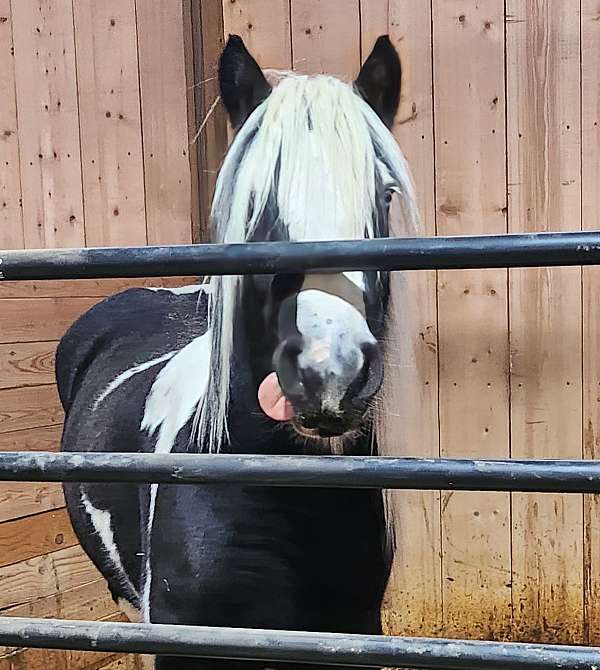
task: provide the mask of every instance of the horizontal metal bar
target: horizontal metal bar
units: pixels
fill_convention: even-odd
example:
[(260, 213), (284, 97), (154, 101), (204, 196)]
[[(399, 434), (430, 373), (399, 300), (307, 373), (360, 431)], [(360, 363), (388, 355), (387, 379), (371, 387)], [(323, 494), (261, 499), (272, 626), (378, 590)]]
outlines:
[(257, 486), (408, 489), (421, 490), (510, 491), (533, 492), (600, 493), (600, 461), (582, 460), (576, 461), (558, 460), (554, 461), (472, 460), (337, 456), (295, 456), (183, 454), (0, 452), (0, 481), (45, 481), (166, 483), (189, 484), (235, 484)]
[(206, 275), (346, 271), (355, 269), (366, 270), (406, 270), (585, 265), (600, 264), (600, 231), (509, 235), (367, 240), (316, 242), (274, 242), (228, 245), (206, 244), (156, 247), (67, 249), (0, 251), (0, 280), (24, 280)]
[(0, 617), (0, 645), (93, 651), (136, 653), (282, 662), (375, 667), (410, 667), (424, 669), (444, 668), (450, 670), (514, 670), (518, 669), (539, 670), (597, 670), (600, 659), (600, 648), (514, 643), (487, 642), (441, 639), (373, 636), (247, 629), (218, 628), (156, 624), (137, 624)]

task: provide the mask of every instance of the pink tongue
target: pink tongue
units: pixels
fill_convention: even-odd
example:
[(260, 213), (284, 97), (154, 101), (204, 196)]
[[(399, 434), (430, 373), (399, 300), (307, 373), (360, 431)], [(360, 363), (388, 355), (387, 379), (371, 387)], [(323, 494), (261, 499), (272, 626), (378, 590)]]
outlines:
[(273, 371), (264, 379), (259, 388), (258, 393), (258, 398), (259, 404), (264, 413), (272, 419), (278, 421), (288, 421), (293, 417), (294, 411), (292, 406), (283, 393), (278, 381), (277, 374)]

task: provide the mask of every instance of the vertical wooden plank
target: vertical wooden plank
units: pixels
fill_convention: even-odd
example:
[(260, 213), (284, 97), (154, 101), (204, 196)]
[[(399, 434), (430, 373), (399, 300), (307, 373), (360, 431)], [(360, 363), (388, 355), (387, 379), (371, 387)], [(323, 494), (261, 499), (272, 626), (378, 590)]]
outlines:
[[(431, 12), (430, 4), (399, 0), (387, 3), (380, 0), (361, 0), (362, 62), (366, 59), (377, 37), (387, 33), (400, 54), (403, 73), (401, 100), (394, 131), (410, 165), (414, 178), (424, 235), (435, 236), (435, 223)], [(394, 493), (393, 500), (398, 549), (385, 603), (384, 618), (388, 633), (402, 635), (436, 635), (440, 633), (442, 618), (440, 505), (439, 492), (420, 492), (404, 491)], [(408, 291), (418, 305), (418, 322), (414, 324), (414, 343), (418, 382), (410, 395), (391, 388), (393, 410), (386, 418), (391, 436), (389, 449), (382, 445), (382, 452), (406, 456), (439, 457), (437, 331), (436, 272), (420, 272), (407, 275)], [(388, 381), (392, 386), (401, 380), (399, 375)]]
[(263, 68), (291, 69), (290, 0), (230, 0), (223, 3), (225, 35), (236, 34), (241, 36), (249, 50)]
[(21, 193), (16, 103), (14, 59), (13, 53), (12, 18), (10, 0), (0, 0), (0, 101), (0, 172), (0, 248), (9, 249), (21, 248), (24, 246), (23, 221), (21, 207)]
[[(475, 4), (464, 0), (433, 2), (437, 228), (440, 235), (506, 233), (505, 119), (505, 100), (503, 0), (484, 0)], [(507, 274), (505, 270), (439, 272), (439, 341), (440, 447), (442, 456), (476, 458), (509, 457)], [(511, 630), (511, 606), (510, 497), (506, 494), (446, 493), (442, 497), (442, 566), (444, 634), (453, 637), (496, 639), (508, 636)]]
[(135, 13), (134, 0), (105, 0), (99, 3), (92, 0), (80, 0), (74, 4), (75, 31), (77, 54), (85, 214), (86, 218), (86, 238), (88, 246), (112, 246), (143, 245), (147, 242), (144, 199), (144, 187)]
[[(578, 2), (558, 3), (507, 1), (507, 54), (509, 217), (509, 232), (577, 230), (581, 227), (580, 167), (580, 11)], [(512, 457), (519, 458), (580, 458), (582, 454), (582, 345), (581, 270), (576, 268), (510, 270), (511, 388)], [(581, 640), (583, 620), (582, 500), (580, 496), (519, 494), (512, 496), (514, 635), (519, 639), (564, 643)]]
[[(363, 62), (368, 55), (378, 36), (386, 34), (391, 35), (393, 27), (399, 28), (403, 25), (405, 26), (411, 21), (411, 13), (406, 11), (403, 0), (360, 0), (360, 6), (361, 52), (361, 62)], [(404, 11), (400, 21), (396, 23), (393, 15), (398, 14), (401, 7)], [(399, 45), (395, 45), (397, 49)]]
[(47, 247), (76, 247), (85, 245), (83, 213), (78, 104), (72, 5), (71, 0), (26, 0), (12, 3), (20, 158), (25, 246), (34, 248)]
[(193, 95), (192, 91), (188, 91), (185, 66), (183, 0), (137, 0), (137, 24), (142, 113), (148, 244), (182, 244), (191, 242), (191, 192), (187, 106), (187, 94)]
[[(600, 181), (600, 76), (598, 69), (600, 58), (600, 7), (595, 0), (582, 0), (581, 7), (581, 87), (582, 185), (582, 227), (586, 230), (600, 230), (600, 194), (598, 188)], [(583, 430), (584, 458), (600, 459), (600, 314), (598, 306), (598, 297), (600, 290), (600, 267), (584, 267), (583, 272)], [(600, 495), (584, 497), (584, 641), (589, 644), (600, 645)]]
[(198, 240), (202, 226), (202, 212), (200, 198), (199, 163), (199, 157), (197, 149), (197, 144), (193, 141), (196, 134), (196, 90), (194, 73), (196, 40), (194, 21), (194, 13), (191, 8), (195, 0), (182, 0), (183, 22), (183, 43), (185, 70), (186, 90), (189, 169), (190, 173), (191, 238), (193, 243)]
[(223, 6), (221, 0), (192, 0), (192, 21), (194, 36), (194, 79), (193, 86), (195, 94), (196, 126), (197, 130), (194, 134), (194, 140), (196, 144), (201, 215), (200, 230), (194, 232), (194, 241), (207, 241), (211, 239), (212, 233), (209, 215), (218, 171), (227, 147), (227, 125), (223, 106), (219, 102), (218, 71), (218, 62), (224, 45)]
[[(204, 51), (202, 64), (203, 80), (195, 84), (201, 87), (204, 100), (200, 108), (209, 111), (218, 94), (217, 75), (217, 66), (222, 44), (222, 40), (217, 50), (212, 46), (215, 42), (214, 35), (220, 30), (221, 35), (239, 34), (250, 51), (262, 68), (292, 69), (289, 0), (234, 0), (234, 2), (223, 2), (220, 25), (214, 18), (218, 12), (203, 4), (201, 17), (202, 29), (202, 42)], [(224, 109), (219, 105), (206, 127), (200, 140), (204, 142), (207, 159), (205, 167), (207, 185), (204, 190), (208, 196), (212, 197), (217, 170), (227, 142)], [(204, 120), (200, 117), (199, 124)]]
[(293, 69), (303, 73), (324, 73), (339, 76), (351, 81), (356, 77), (360, 68), (360, 11), (359, 0), (337, 0), (333, 2), (326, 0), (293, 0), (291, 10)]

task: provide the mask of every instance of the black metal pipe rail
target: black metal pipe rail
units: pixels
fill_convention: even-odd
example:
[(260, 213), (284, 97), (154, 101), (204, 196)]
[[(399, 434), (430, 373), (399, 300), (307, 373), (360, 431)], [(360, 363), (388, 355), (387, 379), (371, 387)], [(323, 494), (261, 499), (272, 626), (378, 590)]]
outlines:
[(568, 233), (552, 233), (400, 239), (396, 238), (353, 241), (307, 242), (274, 242), (228, 245), (213, 244), (128, 248), (102, 248), (0, 251), (0, 280), (28, 280), (203, 275), (347, 271), (352, 270), (390, 270), (449, 269), (583, 265), (600, 264), (600, 232), (572, 232)]
[(175, 484), (231, 484), (259, 486), (408, 489), (421, 490), (506, 491), (568, 493), (600, 493), (600, 461), (581, 460), (577, 461), (558, 460), (554, 461), (470, 460), (337, 456), (301, 456), (166, 454), (3, 452), (0, 456), (0, 481), (37, 481), (170, 483)]
[(471, 670), (514, 670), (518, 668), (530, 670), (597, 670), (600, 659), (600, 648), (592, 647), (470, 641), (458, 640), (296, 632), (277, 630), (236, 629), (157, 624), (137, 624), (0, 617), (0, 644), (7, 646), (171, 655), (195, 657), (371, 667), (408, 667), (424, 669)]
[[(0, 280), (28, 280), (308, 272), (325, 272), (355, 270), (402, 270), (591, 265), (600, 264), (600, 232), (566, 233), (294, 243), (269, 243), (129, 248), (0, 251)], [(114, 454), (85, 453), (73, 454), (6, 452), (0, 454), (0, 481), (156, 482), (284, 486), (546, 492), (600, 493), (600, 461), (527, 461), (416, 459), (353, 457), (271, 457), (262, 455)], [(595, 670), (600, 666), (600, 648), (370, 636), (179, 626), (9, 618), (0, 618), (0, 644), (10, 646), (160, 654), (282, 662), (382, 667), (444, 668), (454, 670), (556, 669)]]

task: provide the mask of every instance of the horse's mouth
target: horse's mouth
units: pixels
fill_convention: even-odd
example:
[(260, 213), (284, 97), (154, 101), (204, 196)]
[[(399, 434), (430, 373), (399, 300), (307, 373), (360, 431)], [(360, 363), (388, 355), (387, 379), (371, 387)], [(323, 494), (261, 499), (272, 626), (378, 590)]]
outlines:
[(344, 430), (339, 431), (321, 427), (310, 427), (303, 425), (303, 424), (296, 415), (291, 421), (291, 424), (294, 429), (299, 435), (312, 439), (329, 439), (343, 436), (345, 434), (350, 431)]
[(258, 393), (259, 406), (268, 417), (275, 421), (289, 423), (298, 434), (306, 438), (320, 440), (338, 438), (356, 431), (359, 426), (358, 416), (349, 417), (341, 415), (324, 414), (306, 415), (295, 407), (285, 395), (278, 382), (277, 375), (274, 371), (266, 377), (261, 384)]

